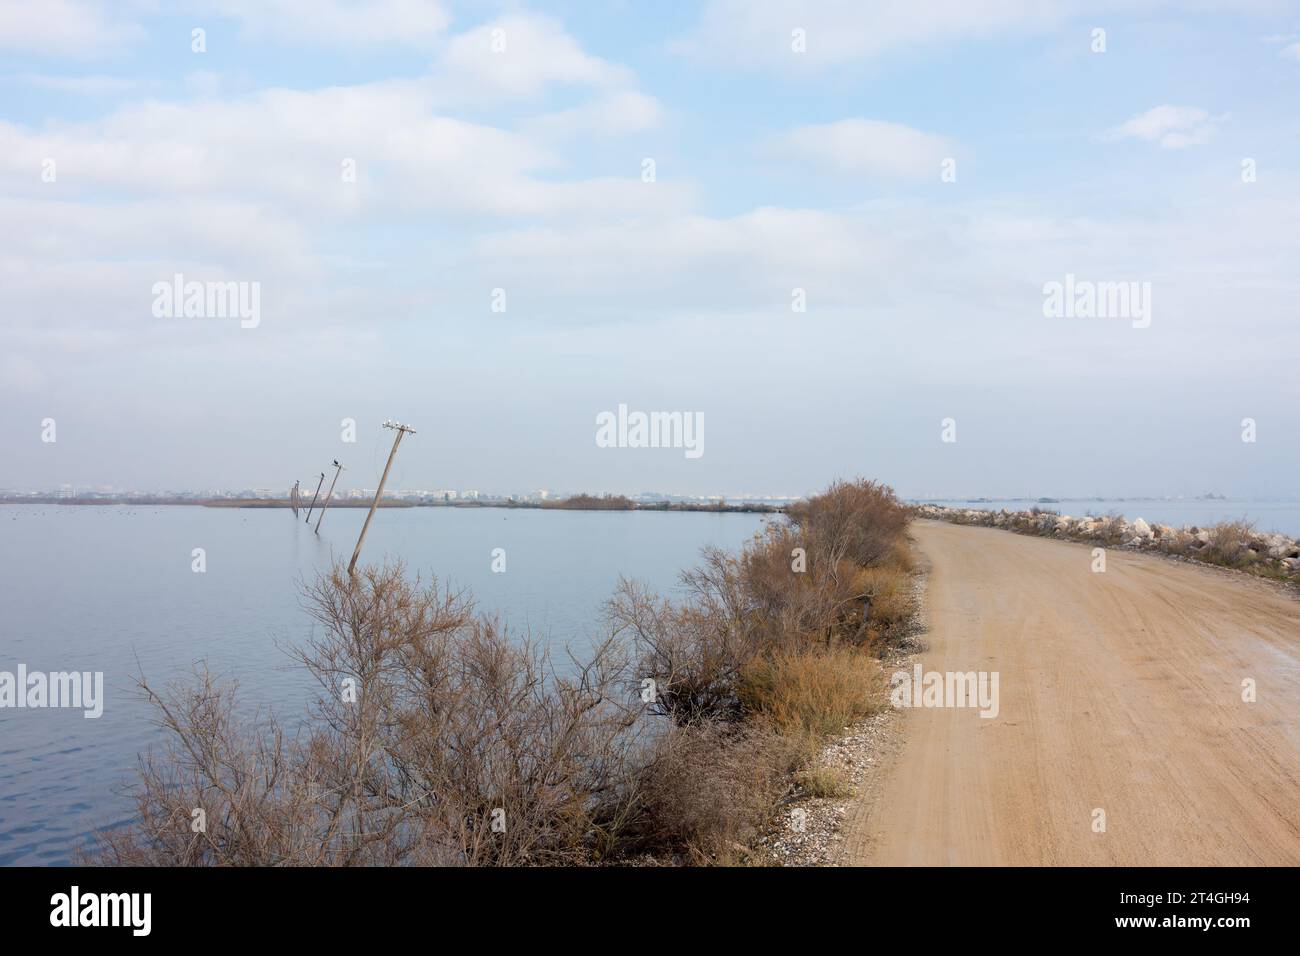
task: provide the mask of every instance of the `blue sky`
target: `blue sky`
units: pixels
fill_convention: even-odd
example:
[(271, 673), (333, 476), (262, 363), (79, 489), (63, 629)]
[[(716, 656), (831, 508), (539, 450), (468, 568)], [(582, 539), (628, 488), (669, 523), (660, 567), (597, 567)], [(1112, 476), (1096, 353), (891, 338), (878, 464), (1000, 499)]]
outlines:
[[(399, 417), (422, 429), (401, 451), (395, 487), (799, 493), (852, 473), (882, 478), (907, 494), (1293, 494), (1300, 464), (1297, 305), (1300, 288), (1300, 17), (1295, 4), (940, 0), (934, 2), (426, 3), (403, 0), (164, 3), (0, 0), (0, 445), (0, 487), (280, 487), (340, 456), (357, 486), (372, 486), (389, 441), (378, 422)], [(595, 447), (595, 415), (618, 406), (702, 413), (706, 453)], [(1045, 318), (1043, 285), (1065, 277), (1151, 283), (1153, 321)], [(260, 284), (260, 323), (152, 315), (153, 285), (180, 272), (188, 279)], [(341, 443), (342, 419), (358, 421), (358, 443)], [(957, 442), (940, 442), (942, 419), (956, 419)], [(1257, 420), (1257, 442), (1240, 441), (1245, 417)], [(58, 441), (41, 442), (44, 419), (57, 421)], [(791, 311), (793, 289), (806, 290), (807, 312)], [(506, 292), (506, 312), (489, 308), (496, 288)]]

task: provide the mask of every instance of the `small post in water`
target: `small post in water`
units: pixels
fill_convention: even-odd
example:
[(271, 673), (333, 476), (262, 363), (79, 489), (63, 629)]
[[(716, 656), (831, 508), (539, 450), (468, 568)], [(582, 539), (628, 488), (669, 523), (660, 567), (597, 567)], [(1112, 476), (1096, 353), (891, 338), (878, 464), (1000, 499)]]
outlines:
[(321, 522), (331, 500), (333, 491), (338, 478), (344, 467), (336, 459), (332, 461), (336, 468), (336, 473), (332, 480), (320, 513), (314, 531), (318, 535)]
[(314, 494), (306, 516), (306, 523), (310, 523), (310, 516), (315, 505), (319, 492), (320, 488), (323, 483), (324, 476), (324, 472), (322, 471), (318, 482), (318, 486)]

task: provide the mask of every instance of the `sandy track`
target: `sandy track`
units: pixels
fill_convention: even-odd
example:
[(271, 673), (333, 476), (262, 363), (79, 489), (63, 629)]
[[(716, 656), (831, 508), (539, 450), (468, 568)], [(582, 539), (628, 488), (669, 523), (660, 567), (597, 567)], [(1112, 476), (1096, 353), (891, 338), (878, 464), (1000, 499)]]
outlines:
[[(846, 837), (848, 864), (1166, 865), (1299, 864), (1300, 851), (1300, 601), (1264, 581), (1111, 549), (1105, 573), (1093, 573), (1090, 547), (990, 529), (918, 521), (913, 534), (933, 566), (927, 589), (928, 649), (917, 658), (927, 671), (999, 671), (1000, 715), (986, 720), (974, 709), (909, 709), (900, 718), (903, 744), (877, 788), (851, 812)], [(1242, 679), (1256, 680), (1257, 701), (1242, 702)], [(1092, 832), (1095, 808), (1106, 813), (1106, 833)]]

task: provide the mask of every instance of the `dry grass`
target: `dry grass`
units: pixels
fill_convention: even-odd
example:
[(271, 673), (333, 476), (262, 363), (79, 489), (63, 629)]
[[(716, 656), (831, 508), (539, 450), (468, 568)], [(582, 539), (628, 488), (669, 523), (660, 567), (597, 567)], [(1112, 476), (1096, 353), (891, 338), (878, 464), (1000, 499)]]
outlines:
[(1100, 519), (1099, 523), (1093, 533), (1094, 538), (1105, 543), (1114, 545), (1119, 543), (1123, 540), (1125, 522), (1123, 516), (1115, 513), (1111, 513)]
[(786, 734), (809, 734), (819, 737), (838, 733), (864, 717), (877, 712), (887, 704), (884, 679), (878, 660), (858, 648), (841, 645), (831, 647), (778, 652), (769, 657), (757, 659), (744, 669), (738, 691), (739, 699), (748, 714), (759, 717)]
[(894, 566), (878, 566), (860, 569), (854, 577), (853, 587), (863, 595), (866, 602), (866, 614), (872, 640), (878, 640), (902, 627), (913, 613), (913, 599), (910, 574)]
[(1255, 529), (1253, 523), (1245, 520), (1238, 520), (1219, 523), (1206, 529), (1209, 533), (1209, 541), (1195, 553), (1199, 560), (1230, 567), (1241, 568), (1254, 563), (1255, 557), (1247, 548)]
[(815, 799), (835, 799), (851, 796), (853, 789), (844, 773), (832, 767), (819, 766), (802, 771), (796, 776), (796, 780), (801, 789), (809, 796)]

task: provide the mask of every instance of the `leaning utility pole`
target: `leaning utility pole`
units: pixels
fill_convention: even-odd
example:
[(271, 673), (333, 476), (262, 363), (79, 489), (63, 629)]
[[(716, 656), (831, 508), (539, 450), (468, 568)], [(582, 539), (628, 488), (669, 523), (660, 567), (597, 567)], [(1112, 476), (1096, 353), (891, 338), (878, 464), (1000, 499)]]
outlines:
[(318, 482), (318, 486), (314, 495), (306, 516), (306, 523), (310, 523), (310, 515), (315, 505), (319, 492), (320, 488), (323, 483), (324, 476), (324, 472), (322, 471)]
[(353, 574), (368, 529), (383, 492), (386, 480), (400, 442), (406, 433), (415, 433), (414, 429), (409, 426), (385, 420), (383, 427), (395, 429), (396, 433), (393, 445), (377, 489), (376, 494), (366, 518), (348, 568), (348, 573)]
[(336, 468), (336, 473), (333, 479), (325, 501), (322, 506), (314, 532), (318, 535), (321, 522), (330, 502), (335, 485), (343, 467), (336, 459), (332, 461)]

